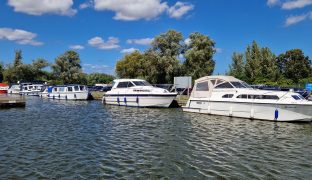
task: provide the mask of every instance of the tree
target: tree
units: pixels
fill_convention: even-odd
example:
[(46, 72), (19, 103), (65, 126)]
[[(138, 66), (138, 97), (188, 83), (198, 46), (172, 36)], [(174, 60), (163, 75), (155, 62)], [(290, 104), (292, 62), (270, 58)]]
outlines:
[(173, 30), (170, 30), (167, 32), (155, 37), (154, 41), (152, 43), (152, 48), (146, 51), (144, 56), (147, 61), (148, 67), (151, 71), (149, 74), (149, 78), (153, 80), (152, 83), (172, 83), (175, 75), (180, 75), (181, 67), (178, 57), (183, 51), (183, 47), (182, 43), (183, 37), (181, 33)]
[[(256, 78), (255, 82), (256, 82), (262, 79), (263, 81), (267, 83), (270, 82), (271, 84), (274, 82), (278, 81), (280, 75), (278, 71), (278, 67), (275, 58), (276, 60), (276, 57), (271, 51), (269, 48), (265, 47), (266, 48), (261, 48), (260, 52), (261, 56), (259, 70), (260, 68), (260, 73)], [(260, 82), (259, 82), (257, 83), (262, 83)]]
[(239, 53), (235, 52), (234, 52), (232, 56), (232, 63), (229, 67), (229, 69), (230, 69), (228, 74), (242, 80), (246, 80), (245, 71), (245, 65), (244, 58), (244, 54)]
[(37, 58), (39, 59), (33, 60), (32, 65), (36, 75), (35, 78), (37, 80), (48, 81), (49, 78), (50, 80), (50, 76), (51, 76), (49, 72), (42, 70), (45, 68), (51, 65), (50, 64), (47, 60), (46, 60), (42, 58)]
[(261, 76), (261, 70), (260, 66), (261, 58), (260, 49), (257, 44), (256, 41), (253, 41), (251, 47), (249, 44), (245, 53), (246, 62), (245, 71), (247, 82), (252, 83), (256, 80), (256, 78)]
[(0, 82), (4, 81), (3, 80), (3, 74), (4, 68), (2, 62), (0, 62)]
[(197, 79), (204, 76), (210, 75), (213, 73), (215, 65), (215, 61), (213, 60), (213, 56), (216, 52), (214, 46), (215, 46), (215, 42), (210, 39), (209, 37), (196, 32), (197, 33), (193, 33), (189, 36), (190, 42), (188, 46), (187, 44), (187, 49), (185, 53), (185, 57), (184, 68), (186, 72), (186, 74), (192, 76), (193, 79)]
[[(53, 73), (54, 78), (59, 79), (61, 83), (67, 84), (72, 83), (81, 83), (82, 79), (80, 78), (85, 78), (82, 72), (82, 71), (80, 63), (80, 58), (78, 53), (74, 51), (70, 50), (71, 51), (67, 51), (63, 54), (56, 58), (55, 63), (52, 67)], [(82, 80), (86, 82), (86, 79)]]
[(308, 56), (305, 56), (301, 49), (294, 49), (292, 50), (286, 51), (286, 53), (284, 53), (278, 56), (277, 60), (278, 64), (278, 67), (280, 71), (286, 78), (291, 79), (294, 83), (298, 83), (300, 79), (308, 78), (311, 74), (311, 61)]
[(98, 83), (102, 83), (107, 84), (113, 81), (115, 78), (114, 76), (102, 73), (92, 73), (87, 75), (87, 84), (89, 85), (93, 85)]
[(20, 50), (15, 50), (15, 56), (13, 64), (15, 68), (16, 67), (20, 65), (22, 65), (22, 51)]
[(117, 62), (115, 71), (116, 71), (117, 76), (121, 78), (136, 78), (143, 77), (144, 75), (143, 70), (144, 64), (144, 60), (143, 56), (145, 56), (138, 51), (136, 51), (130, 54), (126, 54), (122, 59)]

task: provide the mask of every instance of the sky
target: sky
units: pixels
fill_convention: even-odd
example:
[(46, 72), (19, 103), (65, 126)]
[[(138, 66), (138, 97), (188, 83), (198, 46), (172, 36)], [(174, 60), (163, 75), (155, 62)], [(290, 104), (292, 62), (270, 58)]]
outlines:
[(217, 53), (213, 56), (216, 63), (214, 74), (223, 74), (227, 72), (233, 52), (244, 52), (247, 46), (254, 40), (262, 47), (269, 47), (276, 55), (291, 49), (299, 48), (308, 56), (312, 57), (312, 0), (173, 0), (1, 0), (0, 5), (0, 61), (5, 64), (12, 63), (14, 56), (14, 51), (18, 49), (22, 50), (24, 63), (31, 63), (33, 59), (43, 58), (53, 63), (56, 58), (68, 50), (75, 50), (80, 54), (81, 62), (84, 72), (90, 73), (95, 72), (115, 74), (115, 63), (126, 54), (136, 50), (143, 51), (149, 47), (153, 37), (172, 29), (182, 33), (185, 40), (192, 32), (199, 32), (208, 36), (215, 41)]

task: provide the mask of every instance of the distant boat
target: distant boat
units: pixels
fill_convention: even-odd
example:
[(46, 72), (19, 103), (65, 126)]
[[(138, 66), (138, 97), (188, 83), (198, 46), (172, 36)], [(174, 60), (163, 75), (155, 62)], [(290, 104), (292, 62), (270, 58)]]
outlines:
[(4, 83), (0, 83), (0, 94), (3, 94), (7, 93), (8, 88), (9, 88), (8, 84)]
[(186, 104), (183, 108), (183, 111), (189, 112), (236, 117), (275, 121), (284, 121), (288, 122), (297, 121), (312, 121), (312, 102), (306, 100), (298, 93), (287, 91), (289, 92), (262, 90), (251, 88), (248, 84), (231, 76), (207, 76), (196, 80), (191, 96)]
[(21, 85), (19, 84), (11, 84), (8, 90), (8, 94), (20, 94), (21, 89)]
[(41, 97), (50, 99), (67, 100), (86, 100), (89, 98), (90, 94), (87, 87), (84, 85), (60, 85), (56, 86), (45, 86), (41, 93), (40, 94)]
[(39, 96), (39, 94), (41, 91), (44, 85), (42, 84), (38, 84), (26, 83), (22, 83), (21, 86), (21, 90), (19, 94), (21, 95), (32, 96)]
[(170, 105), (177, 95), (177, 93), (172, 93), (167, 90), (161, 88), (153, 87), (151, 84), (144, 80), (138, 79), (118, 79), (114, 81), (111, 91), (109, 91), (103, 96), (102, 101), (105, 104), (124, 106), (141, 107), (169, 107)]

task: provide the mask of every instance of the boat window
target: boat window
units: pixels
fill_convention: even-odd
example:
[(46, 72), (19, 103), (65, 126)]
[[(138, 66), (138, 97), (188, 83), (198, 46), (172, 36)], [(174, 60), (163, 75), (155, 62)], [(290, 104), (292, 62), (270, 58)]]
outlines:
[(236, 88), (247, 88), (245, 85), (240, 82), (229, 82)]
[(74, 86), (74, 90), (77, 91), (79, 91), (79, 87), (78, 86)]
[(66, 87), (59, 87), (59, 92), (64, 92), (65, 88)]
[(220, 79), (216, 81), (218, 82), (215, 84), (220, 84), (224, 82), (225, 81)]
[(226, 94), (221, 97), (223, 98), (232, 98), (233, 96), (233, 94)]
[(301, 100), (299, 99), (301, 98), (296, 95), (292, 95), (293, 99), (297, 100)]
[(57, 88), (54, 88), (54, 92), (57, 92)]
[(73, 88), (71, 87), (67, 87), (67, 90), (71, 92), (73, 91)]
[(238, 96), (236, 97), (238, 98), (247, 99), (247, 94), (243, 94)]
[(214, 85), (216, 80), (211, 80), (212, 85)]
[(84, 90), (84, 86), (78, 86), (80, 87), (80, 91), (83, 91)]
[(233, 87), (229, 82), (225, 82), (225, 83), (220, 84), (215, 87), (215, 88), (219, 89), (217, 88), (233, 88)]
[(137, 86), (153, 86), (151, 84), (146, 81), (131, 81)]
[(127, 81), (125, 82), (119, 82), (119, 85), (118, 83), (117, 88), (126, 88), (134, 86), (131, 82)]
[(24, 90), (28, 90), (28, 88), (26, 87), (24, 87)]
[(197, 83), (196, 87), (196, 91), (209, 91), (208, 82), (209, 81), (207, 81), (203, 82)]
[(243, 94), (238, 96), (237, 97), (237, 98), (248, 99), (260, 99), (273, 100), (277, 100), (280, 98), (276, 95), (261, 95), (247, 94), (249, 95), (245, 94)]

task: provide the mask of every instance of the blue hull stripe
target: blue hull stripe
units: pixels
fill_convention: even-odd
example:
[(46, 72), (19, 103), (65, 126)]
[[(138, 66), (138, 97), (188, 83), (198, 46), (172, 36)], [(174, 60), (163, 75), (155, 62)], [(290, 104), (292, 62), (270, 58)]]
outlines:
[(128, 97), (126, 96), (133, 97), (175, 97), (178, 95), (166, 94), (152, 94), (154, 95), (148, 94), (111, 94), (109, 95), (103, 95), (106, 97), (111, 97), (109, 96), (116, 97)]

